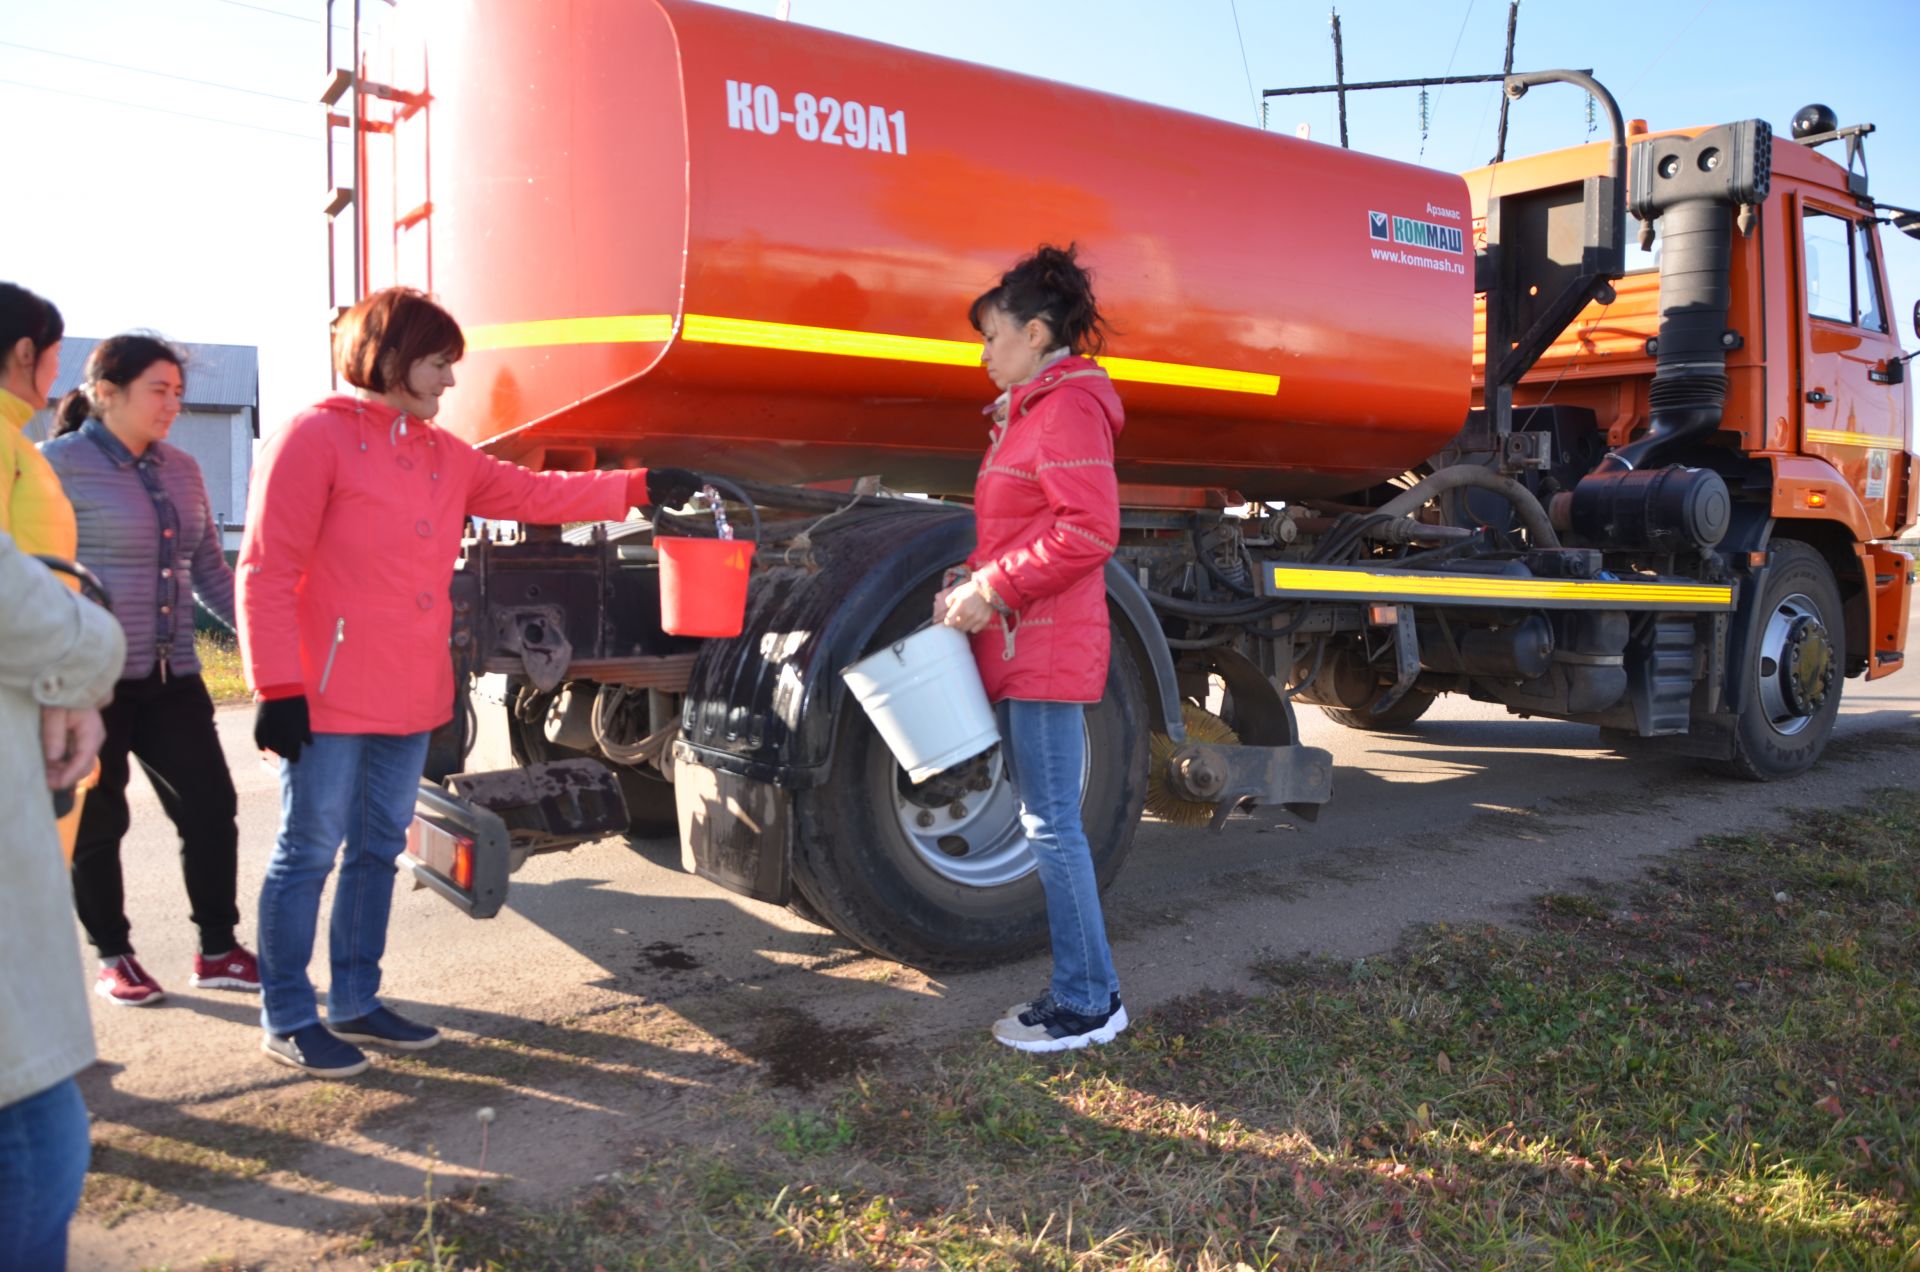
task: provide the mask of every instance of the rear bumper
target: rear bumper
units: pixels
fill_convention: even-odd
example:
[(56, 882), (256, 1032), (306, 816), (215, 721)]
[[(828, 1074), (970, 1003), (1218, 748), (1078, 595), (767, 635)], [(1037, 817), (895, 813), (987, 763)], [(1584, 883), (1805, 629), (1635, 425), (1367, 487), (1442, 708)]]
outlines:
[(506, 899), (509, 877), (534, 853), (570, 848), (625, 829), (630, 819), (617, 776), (600, 762), (584, 757), (494, 772), (457, 774), (448, 779), (451, 790), (425, 780), (420, 784), (404, 859), (418, 886), (430, 888), (471, 917), (488, 918), (498, 913)]

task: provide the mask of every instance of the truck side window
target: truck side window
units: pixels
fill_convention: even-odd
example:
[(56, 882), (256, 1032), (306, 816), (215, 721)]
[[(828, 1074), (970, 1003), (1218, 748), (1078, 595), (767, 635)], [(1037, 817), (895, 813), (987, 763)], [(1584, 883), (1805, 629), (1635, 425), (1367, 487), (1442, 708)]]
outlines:
[(1852, 287), (1852, 256), (1849, 224), (1841, 217), (1808, 209), (1803, 218), (1805, 253), (1807, 307), (1813, 317), (1851, 324), (1855, 321)]
[(1886, 312), (1881, 300), (1875, 257), (1877, 245), (1874, 238), (1864, 226), (1855, 225), (1852, 229), (1855, 247), (1854, 271), (1857, 287), (1859, 315), (1858, 326), (1884, 333), (1887, 329)]

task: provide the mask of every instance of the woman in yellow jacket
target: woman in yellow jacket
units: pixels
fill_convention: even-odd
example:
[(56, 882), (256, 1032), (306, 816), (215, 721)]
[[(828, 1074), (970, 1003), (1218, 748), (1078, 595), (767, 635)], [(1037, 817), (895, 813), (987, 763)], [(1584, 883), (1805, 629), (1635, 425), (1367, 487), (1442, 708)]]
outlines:
[(0, 282), (0, 525), (24, 552), (73, 559), (77, 549), (76, 517), (54, 472), (22, 430), (35, 411), (45, 406), (58, 372), (64, 325), (59, 311), (51, 303), (18, 285)]
[[(58, 373), (64, 324), (61, 314), (51, 302), (16, 284), (0, 281), (0, 527), (24, 553), (74, 560), (78, 551), (76, 516), (56, 474), (22, 430), (36, 410), (45, 407)], [(71, 861), (79, 817), (81, 794), (57, 821), (63, 851)], [(91, 775), (81, 785), (92, 785)]]

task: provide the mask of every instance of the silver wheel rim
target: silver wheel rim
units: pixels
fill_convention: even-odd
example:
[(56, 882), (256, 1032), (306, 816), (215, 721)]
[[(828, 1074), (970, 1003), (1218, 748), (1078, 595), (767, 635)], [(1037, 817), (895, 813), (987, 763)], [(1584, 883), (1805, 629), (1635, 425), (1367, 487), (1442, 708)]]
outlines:
[[(917, 857), (931, 872), (950, 882), (977, 888), (1003, 886), (1023, 878), (1036, 868), (1032, 847), (1021, 824), (1019, 798), (999, 750), (989, 760), (991, 783), (986, 791), (970, 792), (956, 804), (927, 808), (907, 797), (904, 772), (889, 753), (885, 768), (890, 780), (896, 822)], [(1084, 746), (1081, 786), (1083, 804), (1091, 769), (1091, 737)]]
[[(1821, 629), (1813, 639), (1827, 641), (1821, 612), (1812, 600), (1804, 594), (1794, 593), (1780, 600), (1768, 617), (1761, 638), (1757, 668), (1760, 706), (1771, 728), (1782, 736), (1794, 736), (1809, 726), (1824, 705), (1831, 683), (1822, 688), (1810, 709), (1802, 710), (1792, 702), (1785, 680), (1794, 632), (1803, 622), (1811, 622)], [(1832, 652), (1828, 649), (1828, 679), (1831, 680)]]

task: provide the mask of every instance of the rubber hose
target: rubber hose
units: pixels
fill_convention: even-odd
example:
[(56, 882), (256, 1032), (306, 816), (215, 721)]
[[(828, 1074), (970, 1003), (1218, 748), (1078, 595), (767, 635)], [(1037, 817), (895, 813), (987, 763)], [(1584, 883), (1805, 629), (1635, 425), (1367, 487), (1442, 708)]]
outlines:
[(1560, 543), (1544, 509), (1536, 497), (1517, 481), (1486, 469), (1470, 465), (1455, 465), (1430, 475), (1380, 508), (1380, 513), (1396, 516), (1408, 515), (1439, 494), (1469, 486), (1490, 490), (1503, 496), (1514, 508), (1535, 547), (1558, 548)]
[(1237, 581), (1227, 576), (1212, 558), (1205, 545), (1199, 527), (1195, 526), (1190, 531), (1190, 537), (1196, 556), (1204, 570), (1217, 584), (1243, 597), (1252, 597), (1256, 594), (1249, 581)]

